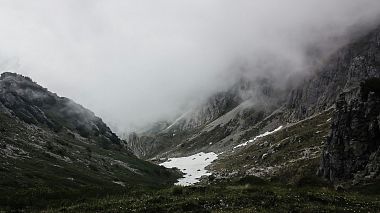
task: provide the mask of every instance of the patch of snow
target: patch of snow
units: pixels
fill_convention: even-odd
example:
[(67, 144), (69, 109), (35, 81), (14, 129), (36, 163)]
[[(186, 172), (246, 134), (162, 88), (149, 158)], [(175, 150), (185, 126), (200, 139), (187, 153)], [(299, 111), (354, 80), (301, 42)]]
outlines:
[(330, 122), (331, 120), (331, 118), (330, 118), (326, 120), (326, 122)]
[(190, 185), (197, 183), (202, 176), (206, 176), (211, 175), (205, 168), (209, 165), (215, 160), (217, 159), (218, 155), (213, 152), (206, 153), (202, 152), (190, 156), (175, 158), (170, 158), (165, 162), (159, 165), (169, 168), (173, 168), (175, 167), (179, 169), (184, 173), (185, 173), (184, 177), (180, 178), (176, 184), (177, 185), (181, 185), (185, 186)]
[(283, 126), (279, 126), (279, 127), (275, 129), (272, 131), (268, 131), (262, 134), (257, 136), (253, 139), (247, 141), (234, 147), (234, 149), (248, 145), (248, 143), (251, 143), (255, 141), (260, 138), (267, 136), (276, 132), (283, 128)]
[(114, 183), (122, 186), (125, 187), (125, 183), (120, 181), (111, 181)]

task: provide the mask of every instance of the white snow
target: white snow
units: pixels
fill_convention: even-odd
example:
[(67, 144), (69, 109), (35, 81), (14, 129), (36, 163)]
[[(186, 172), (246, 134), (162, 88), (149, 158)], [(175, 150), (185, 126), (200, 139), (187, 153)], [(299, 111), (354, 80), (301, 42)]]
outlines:
[(209, 165), (215, 160), (216, 160), (218, 155), (213, 152), (206, 153), (202, 152), (190, 156), (175, 158), (169, 158), (166, 162), (159, 164), (167, 168), (173, 168), (175, 167), (179, 169), (184, 173), (185, 173), (184, 177), (180, 178), (176, 184), (177, 185), (181, 185), (185, 186), (190, 185), (199, 182), (199, 177), (211, 175), (205, 168)]
[(122, 186), (125, 187), (125, 183), (120, 181), (111, 181), (114, 183)]
[(253, 139), (247, 141), (234, 147), (234, 149), (248, 145), (248, 143), (251, 143), (260, 138), (267, 136), (276, 132), (280, 130), (280, 128), (281, 130), (283, 126), (280, 126), (272, 131), (268, 131), (262, 134), (257, 136)]

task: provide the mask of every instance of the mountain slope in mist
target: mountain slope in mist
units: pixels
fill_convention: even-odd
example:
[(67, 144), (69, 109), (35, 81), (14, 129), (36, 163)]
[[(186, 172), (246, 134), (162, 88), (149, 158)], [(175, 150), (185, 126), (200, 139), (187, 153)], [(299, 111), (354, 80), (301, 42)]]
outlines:
[[(126, 148), (124, 142), (117, 137), (101, 119), (97, 117), (90, 111), (68, 99), (60, 97), (37, 84), (27, 77), (12, 73), (3, 73), (0, 78), (0, 177), (0, 199), (2, 204), (16, 202), (15, 198), (20, 190), (27, 192), (36, 190), (56, 192), (60, 191), (78, 189), (85, 187), (121, 187), (131, 185), (160, 185), (174, 182), (175, 174), (164, 168), (139, 159)], [(20, 202), (28, 202), (26, 199)]]
[[(248, 82), (241, 81), (227, 92), (210, 98), (207, 103), (178, 119), (162, 132), (152, 136), (143, 135), (131, 138), (127, 141), (129, 146), (133, 151), (139, 145), (138, 155), (143, 158), (164, 158), (176, 156), (185, 156), (200, 152), (210, 152), (223, 153), (214, 164), (213, 170), (221, 176), (228, 176), (237, 172), (241, 175), (257, 175), (267, 177), (275, 175), (296, 174), (304, 172), (313, 177), (318, 169), (325, 143), (329, 131), (330, 119), (335, 113), (334, 109), (335, 103), (340, 94), (344, 92), (347, 103), (360, 98), (361, 84), (367, 79), (380, 77), (380, 29), (378, 27), (357, 37), (334, 53), (327, 57), (316, 66), (314, 71), (296, 86), (280, 89), (269, 79), (258, 79)], [(277, 129), (281, 126), (284, 128), (272, 135), (253, 140), (256, 136)], [(225, 104), (229, 100), (238, 100), (229, 105)], [(236, 87), (244, 89), (237, 92)], [(256, 142), (252, 143), (244, 143), (251, 140)], [(305, 166), (305, 170), (296, 170)], [(250, 96), (245, 96), (241, 94), (253, 94)], [(215, 99), (219, 100), (215, 106)]]

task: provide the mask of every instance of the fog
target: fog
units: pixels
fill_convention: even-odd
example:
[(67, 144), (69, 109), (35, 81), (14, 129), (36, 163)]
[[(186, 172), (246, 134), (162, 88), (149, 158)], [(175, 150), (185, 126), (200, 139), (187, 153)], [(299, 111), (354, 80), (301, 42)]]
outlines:
[(132, 130), (158, 120), (172, 119), (177, 115), (200, 102), (216, 91), (226, 88), (243, 75), (253, 77), (269, 73), (281, 80), (285, 76), (296, 76), (310, 72), (310, 49), (318, 50), (319, 55), (324, 56), (346, 42), (353, 29), (364, 30), (379, 23), (380, 0), (199, 0), (102, 0), (36, 0), (32, 1), (0, 0), (0, 71), (8, 71), (17, 72), (30, 77), (41, 85), (58, 94), (72, 99), (93, 111), (116, 130), (123, 131)]

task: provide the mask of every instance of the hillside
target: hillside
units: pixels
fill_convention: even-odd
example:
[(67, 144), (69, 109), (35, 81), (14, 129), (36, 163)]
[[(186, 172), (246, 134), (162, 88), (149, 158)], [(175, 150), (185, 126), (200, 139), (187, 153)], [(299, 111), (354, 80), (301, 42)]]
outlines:
[(22, 198), (21, 194), (33, 194), (56, 193), (95, 187), (106, 187), (123, 188), (123, 186), (150, 185), (163, 185), (173, 183), (176, 176), (174, 172), (169, 171), (162, 167), (140, 160), (125, 147), (125, 142), (119, 139), (100, 118), (96, 117), (92, 112), (66, 98), (61, 98), (38, 85), (29, 78), (13, 73), (3, 73), (0, 78), (0, 186), (1, 190), (0, 197), (0, 203), (4, 205), (21, 202), (25, 205), (30, 205), (30, 201)]

